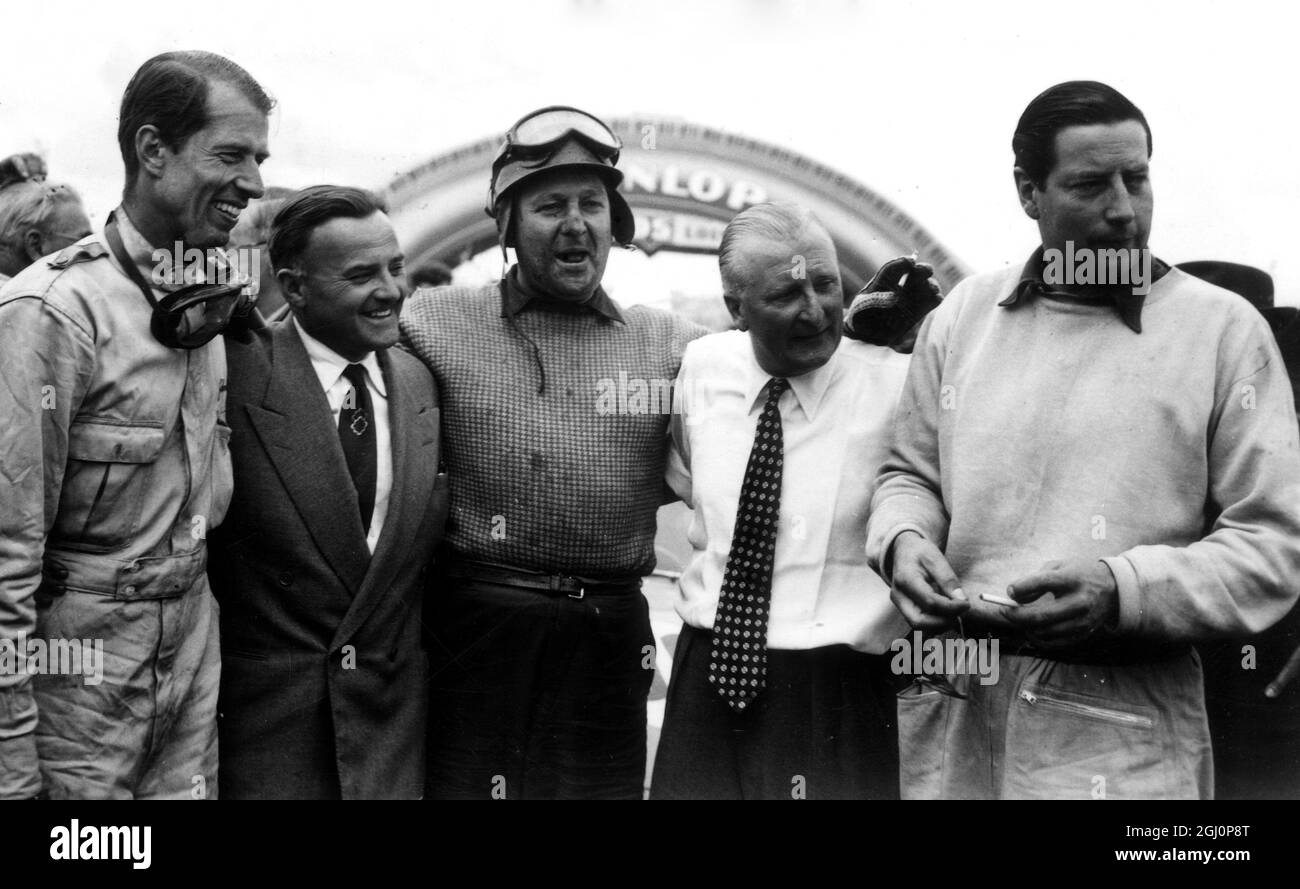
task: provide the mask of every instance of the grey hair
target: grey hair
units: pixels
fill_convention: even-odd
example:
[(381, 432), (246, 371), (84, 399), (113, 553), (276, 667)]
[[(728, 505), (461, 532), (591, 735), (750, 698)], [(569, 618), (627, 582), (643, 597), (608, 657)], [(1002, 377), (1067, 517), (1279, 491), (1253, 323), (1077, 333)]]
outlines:
[(718, 259), (724, 295), (736, 298), (747, 283), (737, 265), (738, 242), (750, 236), (781, 242), (789, 242), (797, 239), (812, 225), (825, 231), (825, 227), (810, 210), (793, 203), (766, 202), (753, 205), (740, 212), (727, 225), (722, 235)]
[(76, 191), (67, 185), (28, 180), (11, 184), (0, 190), (0, 244), (21, 256), (24, 237), (29, 230), (36, 229), (46, 235), (48, 221), (58, 205), (82, 200)]

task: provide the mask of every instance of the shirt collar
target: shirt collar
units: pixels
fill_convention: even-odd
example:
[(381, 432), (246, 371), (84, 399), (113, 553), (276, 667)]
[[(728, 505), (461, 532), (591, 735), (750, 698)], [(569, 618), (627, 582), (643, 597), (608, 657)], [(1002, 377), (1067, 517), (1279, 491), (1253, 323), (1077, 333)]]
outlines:
[[(797, 405), (810, 423), (815, 421), (817, 412), (837, 372), (839, 349), (844, 344), (842, 338), (839, 348), (824, 365), (801, 375), (787, 377)], [(746, 376), (744, 392), (749, 413), (761, 409), (766, 399), (766, 387), (773, 376), (762, 369), (753, 353), (751, 339), (750, 358)]]
[(113, 212), (123, 245), (129, 257), (134, 261), (144, 280), (157, 290), (164, 292), (172, 292), (184, 285), (183, 281), (172, 284), (169, 280), (154, 275), (155, 268), (162, 264), (165, 269), (170, 269), (172, 262), (169, 249), (167, 258), (159, 261), (154, 258), (155, 248), (137, 229), (123, 205), (119, 205)]
[(565, 314), (576, 314), (590, 311), (610, 320), (626, 324), (624, 317), (618, 307), (599, 285), (589, 299), (580, 303), (550, 298), (527, 287), (520, 280), (516, 264), (502, 280), (502, 317), (511, 318), (526, 310), (533, 309)]
[[(1037, 296), (1046, 296), (1074, 301), (1082, 301), (1079, 296), (1050, 288), (1042, 279), (1044, 248), (1040, 245), (1030, 256), (1013, 291), (997, 304), (1008, 308), (1016, 306), (1023, 300)], [(1131, 292), (1116, 292), (1111, 298), (1117, 313), (1124, 323), (1136, 333), (1141, 334), (1141, 314), (1147, 294), (1135, 294)], [(1169, 266), (1157, 257), (1152, 256), (1152, 285), (1169, 271)]]
[[(337, 382), (348, 365), (352, 363), (306, 332), (298, 323), (295, 316), (291, 322), (303, 343), (315, 372), (323, 389), (328, 392)], [(370, 382), (382, 397), (388, 398), (382, 372), (378, 363), (376, 353), (371, 351), (359, 362), (366, 371)]]

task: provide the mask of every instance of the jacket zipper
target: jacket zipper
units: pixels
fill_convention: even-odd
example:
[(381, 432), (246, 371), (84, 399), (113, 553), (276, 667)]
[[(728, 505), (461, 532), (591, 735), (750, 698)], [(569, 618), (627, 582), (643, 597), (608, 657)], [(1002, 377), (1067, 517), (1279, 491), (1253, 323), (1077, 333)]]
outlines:
[(1149, 729), (1153, 727), (1153, 720), (1147, 717), (1106, 708), (1035, 694), (1027, 690), (1020, 690), (1019, 697), (1031, 705), (1043, 704), (1048, 707), (1118, 723)]

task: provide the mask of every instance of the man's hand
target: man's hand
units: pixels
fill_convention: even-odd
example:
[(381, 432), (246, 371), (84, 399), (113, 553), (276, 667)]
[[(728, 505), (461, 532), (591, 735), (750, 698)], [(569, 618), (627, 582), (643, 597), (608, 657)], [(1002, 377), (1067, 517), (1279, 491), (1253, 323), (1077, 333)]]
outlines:
[(13, 183), (30, 179), (40, 181), (46, 179), (47, 171), (45, 162), (39, 155), (32, 153), (13, 154), (0, 161), (0, 187)]
[(1104, 627), (1118, 620), (1119, 598), (1115, 579), (1109, 567), (1101, 560), (1049, 561), (1035, 572), (1014, 581), (1008, 586), (1008, 596), (1020, 603), (1021, 607), (1004, 609), (1005, 618), (1022, 629), (1030, 642), (1044, 647), (1065, 646), (1082, 642)]
[[(910, 352), (916, 330), (926, 315), (941, 302), (942, 292), (937, 282), (933, 280), (933, 267), (911, 256), (893, 259), (884, 264), (852, 302), (845, 314), (845, 336), (873, 344), (890, 346), (898, 351)], [(899, 347), (906, 340), (906, 349)]]
[(897, 536), (892, 545), (892, 571), (891, 600), (914, 628), (925, 630), (944, 630), (971, 607), (961, 587), (959, 581), (942, 552), (932, 543), (914, 531), (904, 531)]

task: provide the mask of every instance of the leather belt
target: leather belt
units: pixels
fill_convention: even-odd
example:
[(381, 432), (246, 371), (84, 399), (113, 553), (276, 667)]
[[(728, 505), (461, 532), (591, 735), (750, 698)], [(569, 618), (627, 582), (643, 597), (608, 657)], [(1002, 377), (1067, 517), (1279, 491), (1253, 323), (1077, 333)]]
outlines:
[(641, 581), (639, 577), (631, 577), (620, 579), (597, 579), (575, 575), (549, 574), (490, 563), (457, 559), (448, 563), (444, 569), (444, 575), (450, 578), (473, 580), (539, 591), (556, 596), (562, 595), (579, 601), (589, 595), (626, 595), (639, 590)]

